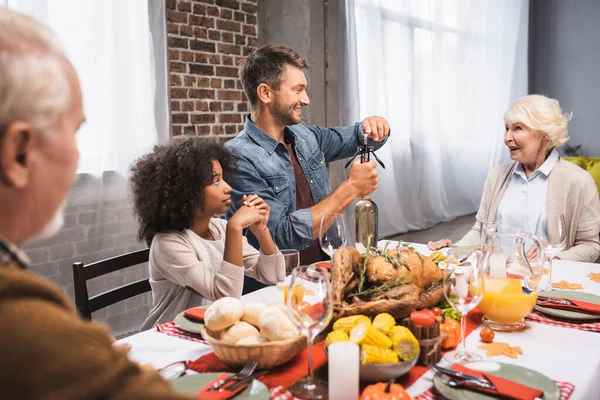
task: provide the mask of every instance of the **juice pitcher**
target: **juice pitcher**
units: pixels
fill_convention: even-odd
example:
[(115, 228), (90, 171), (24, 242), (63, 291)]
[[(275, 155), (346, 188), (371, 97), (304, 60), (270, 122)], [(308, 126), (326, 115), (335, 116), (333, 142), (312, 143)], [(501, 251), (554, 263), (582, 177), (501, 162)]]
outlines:
[(524, 317), (533, 309), (537, 299), (537, 287), (543, 271), (543, 259), (544, 253), (541, 241), (535, 236), (518, 229), (503, 226), (499, 223), (492, 223), (485, 226), (482, 234), (483, 252), (482, 264), (484, 280), (484, 295), (478, 307), (484, 315), (483, 323), (494, 330), (505, 331), (519, 330), (525, 327)]

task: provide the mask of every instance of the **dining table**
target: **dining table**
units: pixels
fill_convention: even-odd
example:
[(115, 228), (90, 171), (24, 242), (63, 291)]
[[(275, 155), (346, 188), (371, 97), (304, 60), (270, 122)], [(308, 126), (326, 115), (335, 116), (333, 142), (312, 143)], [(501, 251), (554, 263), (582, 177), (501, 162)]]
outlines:
[[(514, 359), (503, 355), (490, 357), (486, 357), (486, 353), (477, 347), (483, 344), (480, 340), (480, 330), (485, 327), (480, 325), (465, 338), (465, 345), (469, 351), (477, 353), (485, 360), (517, 365), (537, 371), (553, 380), (571, 383), (575, 389), (568, 399), (600, 399), (600, 331), (587, 331), (558, 324), (554, 325), (528, 320), (526, 330), (515, 332), (495, 332), (495, 342), (507, 342), (512, 346), (520, 346), (523, 354)], [(188, 360), (194, 360), (213, 351), (208, 344), (162, 333), (155, 329), (150, 329), (122, 339), (117, 343), (129, 343), (132, 347), (129, 353), (130, 359), (141, 364), (150, 364), (157, 369), (174, 362)], [(558, 260), (554, 260), (552, 273), (554, 282), (562, 280), (583, 285), (581, 292), (600, 295), (600, 283), (590, 279), (590, 273), (600, 273), (600, 264)], [(283, 292), (273, 285), (242, 296), (241, 301), (245, 304), (252, 303), (283, 304)], [(428, 371), (405, 389), (413, 398), (432, 387), (433, 372)], [(425, 256), (431, 253), (425, 244), (409, 243), (414, 249)], [(398, 242), (389, 241), (388, 246), (397, 246)], [(447, 365), (442, 358), (439, 365)], [(546, 283), (542, 277), (541, 286)]]

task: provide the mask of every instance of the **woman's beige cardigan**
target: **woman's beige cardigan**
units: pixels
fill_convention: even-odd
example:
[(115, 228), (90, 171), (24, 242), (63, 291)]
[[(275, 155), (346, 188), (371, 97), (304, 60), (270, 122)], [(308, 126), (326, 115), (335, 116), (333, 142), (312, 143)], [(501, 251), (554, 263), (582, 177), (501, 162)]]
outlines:
[[(585, 170), (574, 164), (559, 158), (549, 176), (547, 193), (546, 214), (549, 220), (557, 218), (560, 214), (564, 214), (567, 227), (567, 249), (557, 256), (561, 259), (586, 262), (595, 262), (600, 255), (600, 243), (599, 239), (600, 225), (600, 203), (597, 187), (591, 175)], [(459, 246), (479, 245), (482, 221), (496, 220), (498, 206), (504, 194), (514, 167), (515, 162), (501, 165), (493, 169), (486, 180), (480, 207), (476, 216), (477, 221), (470, 231), (455, 245)], [(551, 229), (548, 233), (550, 241), (555, 241), (557, 236), (556, 228)]]

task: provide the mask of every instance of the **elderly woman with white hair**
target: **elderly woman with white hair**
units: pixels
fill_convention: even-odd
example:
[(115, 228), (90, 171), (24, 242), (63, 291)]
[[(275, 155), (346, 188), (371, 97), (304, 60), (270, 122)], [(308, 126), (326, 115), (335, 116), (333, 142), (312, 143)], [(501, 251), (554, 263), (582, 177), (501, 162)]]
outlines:
[[(600, 255), (600, 203), (595, 182), (587, 171), (561, 158), (556, 150), (568, 140), (568, 116), (562, 111), (558, 101), (541, 95), (528, 95), (515, 102), (505, 114), (506, 131), (504, 141), (510, 152), (512, 162), (495, 167), (488, 176), (474, 227), (455, 245), (460, 246), (479, 245), (482, 226), (482, 221), (500, 221), (504, 224), (535, 234), (537, 222), (543, 212), (548, 218), (557, 218), (562, 214), (565, 218), (567, 234), (567, 247), (556, 258), (575, 261), (594, 262)], [(453, 245), (449, 239), (428, 243), (429, 248), (433, 250)], [(550, 237), (556, 236), (556, 232), (547, 232)]]

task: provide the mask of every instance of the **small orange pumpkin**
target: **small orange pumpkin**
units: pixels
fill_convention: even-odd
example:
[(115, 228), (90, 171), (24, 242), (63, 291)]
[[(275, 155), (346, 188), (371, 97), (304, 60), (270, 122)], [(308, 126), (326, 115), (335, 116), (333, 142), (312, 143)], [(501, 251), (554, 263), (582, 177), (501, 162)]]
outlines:
[(440, 334), (444, 335), (445, 333), (446, 337), (442, 340), (441, 345), (442, 349), (451, 349), (455, 347), (460, 343), (461, 337), (461, 328), (459, 322), (451, 318), (445, 318), (445, 316), (442, 316), (442, 320), (440, 324)]
[(363, 391), (359, 399), (360, 400), (410, 400), (411, 398), (406, 391), (403, 386), (399, 384), (395, 384), (393, 380), (388, 381), (390, 382), (380, 382), (366, 387)]

